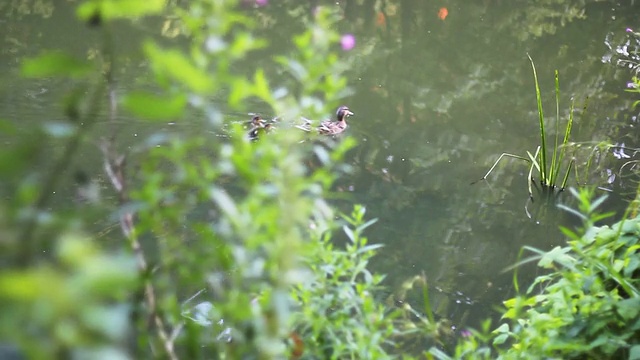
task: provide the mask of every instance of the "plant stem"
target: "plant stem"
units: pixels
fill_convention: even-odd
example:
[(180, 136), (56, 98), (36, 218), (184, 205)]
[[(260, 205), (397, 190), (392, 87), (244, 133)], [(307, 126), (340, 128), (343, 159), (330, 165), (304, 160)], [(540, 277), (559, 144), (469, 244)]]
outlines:
[(547, 154), (546, 143), (546, 139), (543, 110), (541, 96), (537, 74), (535, 66), (533, 61), (529, 54), (527, 55), (531, 63), (533, 72), (536, 95), (537, 105), (539, 117), (540, 139), (541, 150), (540, 155), (540, 174), (541, 178), (540, 180), (543, 187), (549, 185), (549, 181), (547, 171), (546, 152)]

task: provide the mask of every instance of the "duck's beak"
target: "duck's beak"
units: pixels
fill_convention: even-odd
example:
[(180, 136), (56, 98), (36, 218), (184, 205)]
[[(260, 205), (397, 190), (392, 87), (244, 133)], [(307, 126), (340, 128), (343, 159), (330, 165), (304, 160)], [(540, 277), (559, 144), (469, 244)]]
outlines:
[(355, 114), (351, 111), (349, 110), (346, 110), (346, 114), (347, 116), (351, 116)]

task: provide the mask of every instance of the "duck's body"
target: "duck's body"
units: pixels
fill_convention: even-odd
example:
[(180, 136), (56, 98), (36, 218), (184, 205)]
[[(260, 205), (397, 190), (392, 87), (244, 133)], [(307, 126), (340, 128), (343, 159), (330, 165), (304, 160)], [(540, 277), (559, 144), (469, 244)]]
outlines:
[[(317, 128), (318, 133), (324, 135), (336, 135), (342, 133), (347, 127), (346, 118), (355, 114), (346, 106), (340, 106), (336, 112), (336, 120), (326, 120), (321, 123)], [(297, 127), (301, 129), (307, 131), (311, 131), (311, 122), (308, 120), (306, 120), (305, 124)]]
[(248, 133), (249, 139), (254, 141), (258, 139), (260, 134), (268, 132), (273, 129), (273, 125), (271, 123), (267, 123), (261, 116), (254, 116), (250, 122), (250, 129)]

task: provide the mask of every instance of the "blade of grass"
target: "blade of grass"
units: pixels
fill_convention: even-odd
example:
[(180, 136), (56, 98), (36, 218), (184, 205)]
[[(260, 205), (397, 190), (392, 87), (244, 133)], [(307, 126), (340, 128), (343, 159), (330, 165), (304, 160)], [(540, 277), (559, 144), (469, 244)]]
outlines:
[[(573, 99), (572, 100), (570, 110), (569, 119), (566, 127), (564, 136), (558, 160), (556, 167), (556, 173), (559, 173), (561, 163), (564, 158), (567, 146), (569, 141), (569, 137), (572, 129), (574, 116), (574, 109), (575, 103)], [(561, 186), (561, 189), (564, 189), (566, 184), (568, 173), (566, 173)]]
[(537, 74), (535, 66), (533, 61), (529, 54), (527, 55), (531, 63), (533, 72), (537, 103), (539, 119), (540, 137), (540, 144), (541, 148), (539, 170), (542, 184), (546, 185), (548, 181), (547, 173), (546, 152), (547, 152), (546, 145), (545, 135), (544, 118), (541, 96)]
[(540, 165), (537, 159), (539, 155), (540, 150), (540, 146), (538, 146), (536, 151), (534, 155), (533, 155), (528, 151), (527, 150), (527, 154), (529, 157), (529, 161), (531, 161), (533, 166), (535, 166), (540, 175), (541, 171)]
[(559, 74), (557, 68), (554, 73), (555, 88), (556, 108), (556, 124), (555, 139), (552, 160), (551, 159), (550, 174), (549, 173), (550, 181), (550, 185), (554, 187), (556, 182), (557, 174), (558, 169), (560, 164), (560, 159), (557, 158), (558, 144), (559, 134), (560, 114), (559, 105), (560, 101), (559, 78)]
[(504, 156), (511, 157), (517, 159), (523, 160), (528, 162), (530, 160), (524, 157), (508, 153), (502, 153), (493, 165), (489, 170), (480, 180), (486, 180), (486, 179), (498, 164), (502, 159)]
[(572, 159), (570, 162), (562, 182), (561, 187), (561, 191), (565, 189), (568, 179), (570, 171), (574, 164), (574, 160)]
[(531, 153), (527, 151), (527, 155), (530, 157), (531, 161), (531, 166), (529, 170), (528, 179), (528, 190), (530, 199), (533, 201), (533, 195), (531, 185), (534, 181), (532, 174), (534, 166), (539, 172), (539, 165), (536, 159), (540, 150), (540, 148), (538, 145), (535, 155), (531, 155)]
[[(513, 276), (512, 280), (516, 294), (519, 294), (520, 292), (518, 279), (517, 274), (518, 276), (518, 271), (519, 267), (514, 267)], [(521, 248), (518, 254), (517, 259), (519, 261), (521, 260), (523, 255), (524, 250), (525, 249)]]
[(529, 197), (532, 201), (533, 203), (533, 197), (532, 188), (531, 186), (534, 181), (532, 174), (534, 166), (535, 163), (531, 163), (533, 164), (530, 166), (528, 177), (528, 189)]
[(429, 292), (428, 291), (427, 279), (426, 275), (423, 270), (422, 276), (423, 298), (424, 299), (425, 313), (431, 324), (435, 324), (435, 320), (434, 316), (432, 312), (432, 308), (430, 304)]

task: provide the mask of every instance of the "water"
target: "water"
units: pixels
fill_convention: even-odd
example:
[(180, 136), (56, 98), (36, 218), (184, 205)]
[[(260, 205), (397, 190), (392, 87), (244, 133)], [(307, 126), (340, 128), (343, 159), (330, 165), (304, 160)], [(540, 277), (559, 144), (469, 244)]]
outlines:
[[(637, 22), (638, 4), (622, 5), (612, 2), (580, 1), (565, 2), (557, 10), (563, 17), (540, 19), (542, 5), (524, 1), (448, 2), (447, 15), (443, 20), (441, 8), (430, 1), (387, 2), (386, 7), (353, 1), (334, 5), (344, 10), (344, 18), (338, 25), (342, 33), (354, 33), (357, 47), (342, 55), (352, 63), (347, 74), (355, 94), (344, 101), (357, 115), (351, 118), (348, 135), (357, 138), (360, 144), (347, 156), (355, 171), (339, 181), (338, 189), (350, 193), (351, 199), (367, 206), (369, 216), (380, 220), (368, 233), (370, 241), (385, 244), (373, 265), (377, 271), (390, 274), (386, 283), (391, 292), (407, 279), (424, 272), (427, 276), (436, 315), (450, 319), (457, 328), (477, 325), (480, 320), (495, 315), (494, 306), (513, 294), (512, 273), (502, 271), (515, 262), (523, 245), (546, 249), (564, 243), (558, 225), (575, 225), (575, 221), (542, 201), (528, 202), (526, 165), (516, 160), (506, 160), (484, 181), (471, 185), (485, 173), (503, 151), (525, 156), (538, 145), (538, 126), (533, 81), (527, 52), (537, 64), (547, 114), (554, 114), (553, 69), (559, 69), (562, 95), (561, 112), (566, 115), (572, 95), (576, 100), (577, 116), (572, 140), (625, 142), (628, 147), (638, 145), (629, 108), (634, 95), (623, 92), (630, 73), (603, 61), (613, 53), (604, 42), (615, 44), (625, 37), (625, 27), (640, 26)], [(4, 30), (0, 50), (0, 117), (24, 124), (63, 119), (60, 101), (71, 85), (57, 80), (22, 80), (16, 70), (21, 58), (39, 53), (42, 49), (61, 48), (83, 56), (94, 43), (96, 34), (74, 21), (72, 8), (65, 3), (45, 8), (31, 8), (29, 14), (10, 5), (0, 24)], [(310, 6), (296, 1), (271, 2), (268, 6), (246, 11), (264, 24), (263, 35), (272, 42), (263, 57), (284, 53), (290, 48), (290, 34), (302, 28), (301, 21), (286, 10), (298, 8), (300, 14), (311, 11)], [(146, 36), (159, 37), (160, 21), (141, 21), (132, 26), (121, 24), (115, 35), (122, 58), (119, 86), (123, 90), (137, 85), (127, 81), (146, 69), (134, 44)], [(629, 198), (630, 190), (618, 182), (606, 184), (605, 169), (617, 170), (624, 163), (608, 155), (589, 171), (588, 183), (606, 186), (614, 191), (615, 199), (606, 205), (619, 210)], [(152, 132), (190, 131), (188, 122), (175, 125), (139, 123), (120, 114), (121, 141), (132, 146)], [(84, 144), (76, 166), (90, 173), (101, 173), (101, 155), (93, 143)], [(523, 281), (536, 275), (536, 267), (526, 267), (521, 272)], [(247, 112), (270, 113), (258, 104), (248, 104)], [(69, 184), (55, 200), (68, 202)], [(255, 62), (249, 61), (235, 65), (253, 72)], [(417, 294), (408, 299), (417, 307), (421, 307), (421, 299)], [(232, 120), (249, 119), (243, 114), (225, 114)], [(337, 202), (337, 206), (348, 211), (351, 202)], [(588, 109), (582, 112), (582, 105), (588, 96)], [(567, 202), (569, 195), (562, 195), (560, 201)], [(105, 128), (98, 125), (96, 135)], [(2, 135), (3, 142), (13, 141)]]

